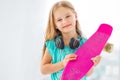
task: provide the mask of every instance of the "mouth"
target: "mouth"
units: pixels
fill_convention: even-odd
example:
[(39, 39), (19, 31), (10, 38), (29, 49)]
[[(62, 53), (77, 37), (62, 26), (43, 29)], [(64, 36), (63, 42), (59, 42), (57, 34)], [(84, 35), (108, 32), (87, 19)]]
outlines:
[(63, 28), (66, 28), (72, 25), (70, 24), (63, 26)]

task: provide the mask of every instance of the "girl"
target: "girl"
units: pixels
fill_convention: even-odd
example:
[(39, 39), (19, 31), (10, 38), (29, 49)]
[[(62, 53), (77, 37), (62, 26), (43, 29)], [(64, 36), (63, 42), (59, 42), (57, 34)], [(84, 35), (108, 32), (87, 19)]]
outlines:
[[(76, 60), (77, 57), (78, 56), (73, 53), (86, 41), (86, 38), (83, 37), (79, 28), (79, 24), (76, 11), (75, 10), (71, 3), (70, 3), (67, 1), (61, 1), (54, 4), (54, 5), (51, 10), (49, 15), (49, 19), (46, 32), (45, 41), (43, 49), (43, 54), (41, 64), (41, 72), (44, 74), (51, 74), (51, 80), (60, 80), (60, 78), (64, 68), (69, 61)], [(95, 67), (99, 62), (101, 58), (100, 57), (100, 56), (98, 56), (92, 59), (94, 63)], [(93, 67), (82, 79), (82, 80), (86, 80), (86, 76), (90, 75), (92, 73), (93, 69)]]

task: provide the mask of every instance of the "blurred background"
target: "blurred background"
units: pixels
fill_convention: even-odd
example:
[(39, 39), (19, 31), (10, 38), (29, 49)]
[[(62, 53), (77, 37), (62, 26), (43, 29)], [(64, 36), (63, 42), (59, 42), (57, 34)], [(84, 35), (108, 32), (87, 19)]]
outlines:
[[(0, 80), (50, 80), (49, 75), (42, 75), (40, 72), (40, 61), (42, 53), (42, 49), (44, 40), (45, 31), (47, 23), (50, 7), (56, 2), (61, 0), (8, 0), (0, 0)], [(93, 34), (101, 23), (107, 23), (113, 26), (113, 32), (111, 36), (108, 41), (108, 42), (113, 44), (114, 45), (113, 49), (111, 53), (105, 52), (103, 51), (101, 57), (102, 55), (102, 59), (100, 63), (97, 67), (96, 66), (94, 72), (89, 78), (88, 76), (88, 80), (119, 80), (120, 78), (120, 36), (119, 38), (120, 30), (120, 22), (119, 24), (120, 18), (120, 8), (119, 10), (120, 5), (119, 0), (67, 0), (69, 1), (73, 4), (77, 12), (81, 28), (84, 35), (88, 38)]]

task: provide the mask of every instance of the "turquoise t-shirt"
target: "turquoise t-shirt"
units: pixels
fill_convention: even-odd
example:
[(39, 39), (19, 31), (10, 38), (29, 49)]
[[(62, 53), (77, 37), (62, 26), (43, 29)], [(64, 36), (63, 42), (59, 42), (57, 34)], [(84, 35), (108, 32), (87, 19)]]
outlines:
[[(68, 46), (64, 46), (64, 49), (60, 49), (56, 47), (55, 41), (56, 40), (52, 39), (46, 42), (46, 46), (50, 55), (52, 56), (52, 64), (54, 64), (61, 61), (65, 58), (66, 55), (74, 53), (77, 49), (72, 49)], [(61, 69), (61, 70), (51, 74), (51, 80), (60, 80), (61, 75), (63, 71), (63, 69)], [(86, 40), (86, 38), (81, 37), (83, 38), (80, 40), (80, 43), (79, 48)], [(85, 76), (80, 80), (86, 80), (86, 76)]]

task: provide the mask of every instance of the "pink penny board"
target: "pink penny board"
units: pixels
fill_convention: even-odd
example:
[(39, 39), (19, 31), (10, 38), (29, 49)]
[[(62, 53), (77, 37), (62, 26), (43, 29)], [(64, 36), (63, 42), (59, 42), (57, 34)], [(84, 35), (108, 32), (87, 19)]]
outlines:
[(78, 55), (77, 58), (77, 60), (68, 62), (68, 63), (65, 68), (62, 74), (61, 80), (80, 80), (84, 75), (85, 77), (85, 75), (90, 69), (94, 64), (92, 60), (90, 59), (98, 55), (100, 55), (101, 52), (112, 32), (113, 29), (112, 26), (111, 26), (107, 24), (101, 24), (98, 29), (80, 48), (78, 48), (78, 50), (74, 53)]

